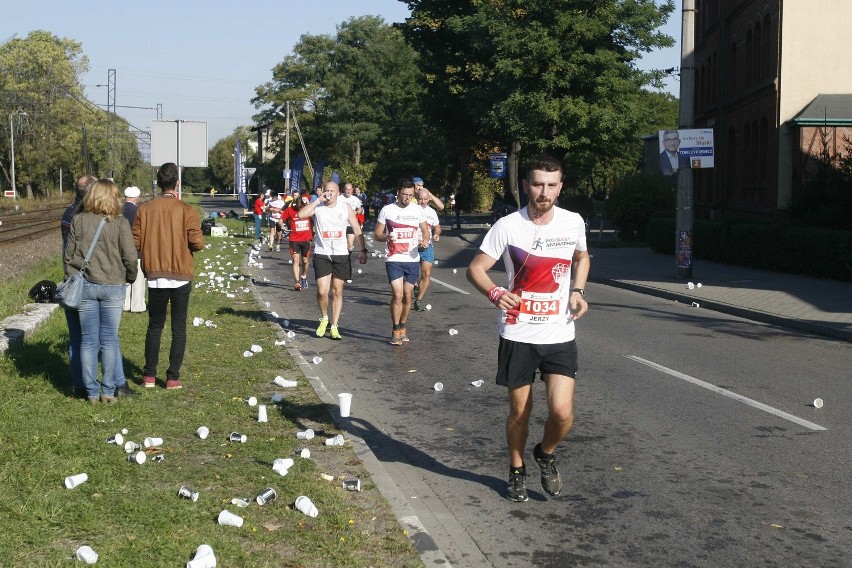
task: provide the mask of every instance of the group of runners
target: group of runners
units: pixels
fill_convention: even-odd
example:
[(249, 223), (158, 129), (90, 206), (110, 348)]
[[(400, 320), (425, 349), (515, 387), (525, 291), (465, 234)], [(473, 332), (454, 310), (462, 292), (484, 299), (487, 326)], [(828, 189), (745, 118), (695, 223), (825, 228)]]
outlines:
[[(498, 220), (486, 235), (467, 272), (468, 281), (500, 310), (496, 383), (508, 388), (509, 407), (506, 430), (510, 466), (506, 497), (513, 501), (527, 501), (525, 452), (532, 406), (532, 385), (538, 375), (545, 384), (548, 413), (541, 441), (533, 448), (533, 457), (540, 470), (542, 487), (550, 496), (560, 495), (563, 485), (553, 452), (566, 436), (573, 425), (573, 401), (578, 362), (574, 322), (588, 311), (584, 293), (590, 265), (582, 216), (555, 206), (564, 181), (561, 162), (543, 154), (528, 160), (522, 184), (529, 201), (526, 207)], [(345, 283), (352, 278), (351, 254), (357, 253), (360, 264), (367, 263), (368, 253), (363, 228), (363, 209), (350, 184), (345, 184), (342, 194), (337, 183), (328, 181), (319, 189), (316, 199), (303, 194), (281, 213), (281, 221), (289, 230), (296, 290), (307, 288), (307, 258), (312, 256), (320, 318), (315, 336), (341, 340), (339, 324)], [(421, 303), (429, 285), (434, 255), (433, 243), (440, 240), (441, 230), (437, 214), (445, 205), (425, 187), (419, 177), (399, 181), (395, 200), (380, 209), (373, 232), (374, 240), (385, 245), (385, 266), (391, 291), (391, 346), (403, 346), (409, 339), (406, 323), (411, 310), (423, 310)], [(501, 258), (506, 268), (507, 286), (501, 286), (493, 282), (488, 272)]]

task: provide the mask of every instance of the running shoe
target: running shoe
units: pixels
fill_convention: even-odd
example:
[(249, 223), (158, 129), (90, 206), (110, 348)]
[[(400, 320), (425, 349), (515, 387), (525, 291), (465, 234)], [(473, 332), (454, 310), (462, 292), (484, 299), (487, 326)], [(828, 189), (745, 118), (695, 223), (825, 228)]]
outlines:
[(540, 459), (538, 456), (542, 446), (539, 442), (534, 449), (533, 454), (535, 461), (541, 470), (541, 483), (544, 490), (551, 496), (557, 496), (561, 493), (563, 485), (560, 475), (555, 465), (555, 457), (552, 456), (548, 459)]
[(399, 331), (401, 338), (403, 342), (408, 342), (410, 341), (407, 335), (407, 331), (405, 327), (401, 327)]
[(307, 278), (302, 278), (300, 282), (302, 290), (303, 289), (308, 289), (308, 282)]
[(418, 299), (414, 301), (414, 307), (413, 305), (414, 310), (419, 312), (422, 311), (426, 311), (426, 310), (422, 305), (421, 300)]
[(300, 291), (302, 290), (302, 286), (300, 282), (298, 280), (294, 285), (294, 290), (296, 291)]
[(329, 320), (327, 318), (319, 319), (319, 324), (316, 330), (316, 337), (322, 337), (325, 335), (327, 328), (329, 324)]
[(331, 339), (335, 340), (339, 340), (343, 338), (342, 337), (340, 333), (337, 325), (331, 325), (330, 330), (330, 335)]
[(174, 379), (168, 379), (166, 382), (166, 389), (168, 390), (172, 390), (181, 389), (182, 387), (180, 380)]
[(526, 471), (524, 466), (517, 468), (511, 468), (510, 471), (506, 495), (506, 498), (511, 501), (518, 502), (526, 502), (528, 497), (525, 480), (526, 478)]
[(156, 378), (153, 376), (143, 376), (143, 384), (145, 388), (154, 388), (156, 385)]
[(275, 251), (278, 252), (280, 252), (280, 245), (276, 245), (275, 247)]
[(402, 345), (403, 339), (402, 330), (393, 330), (392, 337), (390, 343), (391, 345), (398, 346)]
[(270, 244), (268, 250), (270, 252), (274, 251), (273, 250), (273, 246), (274, 245)]

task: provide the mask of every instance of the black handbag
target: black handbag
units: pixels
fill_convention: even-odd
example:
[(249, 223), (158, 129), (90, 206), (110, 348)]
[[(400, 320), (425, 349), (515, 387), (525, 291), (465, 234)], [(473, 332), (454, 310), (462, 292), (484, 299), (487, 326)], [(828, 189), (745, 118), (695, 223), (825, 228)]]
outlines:
[(74, 310), (78, 309), (82, 300), (83, 291), (86, 280), (84, 274), (94, 250), (95, 245), (101, 233), (106, 222), (106, 218), (104, 218), (99, 225), (91, 244), (84, 259), (84, 263), (79, 271), (65, 280), (57, 286), (55, 296), (58, 303), (63, 307)]

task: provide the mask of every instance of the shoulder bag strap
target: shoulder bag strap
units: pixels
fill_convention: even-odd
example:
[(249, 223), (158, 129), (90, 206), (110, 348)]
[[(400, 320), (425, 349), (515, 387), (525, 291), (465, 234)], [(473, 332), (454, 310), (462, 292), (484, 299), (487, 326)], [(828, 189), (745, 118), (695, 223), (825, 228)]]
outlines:
[(90, 259), (92, 255), (96, 244), (107, 221), (105, 216), (101, 221), (94, 236), (93, 240), (90, 246), (84, 259), (84, 263), (79, 272), (83, 272), (89, 264)]

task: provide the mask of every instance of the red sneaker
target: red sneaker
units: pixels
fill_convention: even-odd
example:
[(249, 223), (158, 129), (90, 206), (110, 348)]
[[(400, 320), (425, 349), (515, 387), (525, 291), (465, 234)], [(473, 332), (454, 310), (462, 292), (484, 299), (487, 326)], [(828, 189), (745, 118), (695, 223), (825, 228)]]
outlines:
[(181, 389), (182, 387), (180, 380), (172, 379), (168, 379), (166, 382), (166, 389), (169, 390)]
[(152, 376), (143, 376), (143, 384), (145, 388), (154, 388), (156, 384), (156, 378)]

